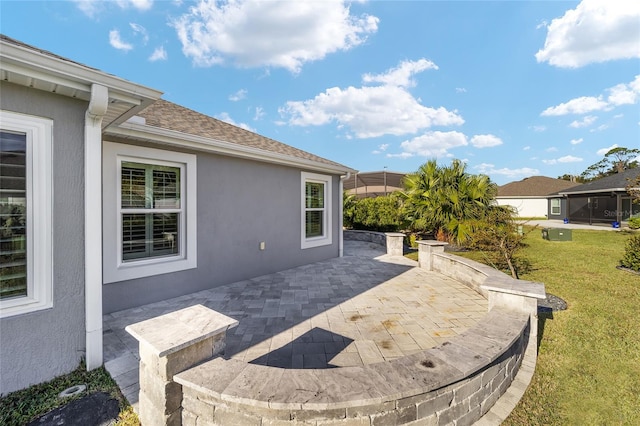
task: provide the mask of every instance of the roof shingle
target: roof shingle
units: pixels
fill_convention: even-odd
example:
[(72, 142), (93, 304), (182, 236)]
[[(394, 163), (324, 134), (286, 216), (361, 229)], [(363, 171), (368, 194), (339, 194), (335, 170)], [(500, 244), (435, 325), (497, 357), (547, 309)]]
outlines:
[(263, 136), (227, 123), (168, 101), (160, 99), (155, 102), (138, 114), (145, 119), (147, 125), (231, 143), (280, 154), (296, 158), (308, 160), (324, 164), (346, 168), (346, 166), (340, 164)]
[(594, 192), (601, 191), (606, 191), (624, 188), (634, 179), (640, 174), (640, 168), (634, 168), (599, 179), (577, 186), (559, 192), (570, 194), (574, 193), (594, 191)]
[(511, 182), (502, 186), (498, 187), (498, 197), (533, 197), (537, 196), (542, 197), (555, 194), (563, 190), (579, 185), (578, 183), (541, 176), (532, 176), (519, 181)]

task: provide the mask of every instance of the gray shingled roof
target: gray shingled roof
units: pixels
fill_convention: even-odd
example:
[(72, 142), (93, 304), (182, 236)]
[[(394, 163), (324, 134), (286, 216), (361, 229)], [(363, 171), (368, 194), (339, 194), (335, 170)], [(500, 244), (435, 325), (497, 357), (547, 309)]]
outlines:
[(519, 181), (511, 182), (502, 186), (498, 187), (498, 197), (543, 197), (555, 194), (561, 191), (575, 186), (580, 184), (574, 182), (542, 176), (532, 176)]
[(163, 128), (197, 136), (223, 141), (285, 155), (296, 158), (308, 160), (324, 164), (346, 168), (345, 166), (318, 156), (252, 132), (165, 100), (160, 99), (138, 114), (145, 119), (147, 125)]
[(586, 193), (587, 192), (603, 192), (617, 190), (623, 190), (629, 184), (631, 180), (636, 178), (640, 173), (640, 168), (635, 168), (619, 173), (586, 183), (566, 190), (560, 191), (561, 194)]

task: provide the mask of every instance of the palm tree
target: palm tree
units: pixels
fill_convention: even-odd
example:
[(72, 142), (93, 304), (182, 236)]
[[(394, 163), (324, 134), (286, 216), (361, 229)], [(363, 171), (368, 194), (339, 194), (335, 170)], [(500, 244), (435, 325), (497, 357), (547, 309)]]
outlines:
[(497, 191), (497, 186), (485, 175), (473, 175), (465, 172), (466, 164), (458, 160), (454, 160), (450, 166), (438, 166), (435, 160), (430, 160), (419, 168), (417, 172), (407, 175), (404, 180), (404, 189), (402, 196), (406, 215), (413, 229), (417, 231), (442, 230), (452, 239), (458, 242), (462, 242), (467, 239), (471, 231), (469, 220), (480, 218), (491, 204)]

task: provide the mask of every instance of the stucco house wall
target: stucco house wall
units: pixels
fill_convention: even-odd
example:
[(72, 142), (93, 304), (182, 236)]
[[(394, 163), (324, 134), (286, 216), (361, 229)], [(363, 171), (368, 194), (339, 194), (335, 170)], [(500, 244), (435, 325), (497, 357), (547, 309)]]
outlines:
[[(338, 208), (341, 197), (339, 190), (339, 176), (332, 176), (332, 245), (301, 249), (301, 169), (206, 153), (195, 153), (197, 157), (197, 268), (130, 280), (105, 284), (103, 290), (103, 306), (104, 314), (194, 292), (339, 256), (339, 223)], [(265, 242), (265, 249), (260, 251), (260, 242)], [(104, 202), (104, 209), (111, 208)]]
[(83, 152), (84, 113), (87, 108), (86, 102), (0, 81), (0, 109), (53, 119), (53, 308), (4, 318), (0, 322), (0, 395), (67, 373), (77, 367), (84, 352), (85, 345), (84, 308), (84, 219)]
[(512, 206), (517, 212), (517, 217), (545, 217), (548, 211), (547, 202), (547, 198), (513, 198), (497, 197), (496, 200), (497, 204), (503, 206)]

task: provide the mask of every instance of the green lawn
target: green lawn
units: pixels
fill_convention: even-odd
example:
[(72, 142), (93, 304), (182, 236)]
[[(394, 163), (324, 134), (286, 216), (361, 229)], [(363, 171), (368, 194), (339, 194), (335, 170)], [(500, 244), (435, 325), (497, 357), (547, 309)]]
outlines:
[[(523, 275), (522, 279), (543, 282), (547, 291), (564, 299), (568, 304), (568, 310), (554, 313), (552, 318), (540, 319), (542, 334), (536, 371), (531, 384), (519, 404), (504, 424), (509, 425), (640, 425), (640, 276), (616, 269), (629, 234), (603, 231), (573, 230), (573, 242), (556, 242), (543, 240), (539, 231), (535, 229), (527, 238), (528, 247), (522, 252), (531, 262), (533, 270)], [(468, 252), (468, 256), (480, 260), (478, 255)]]

